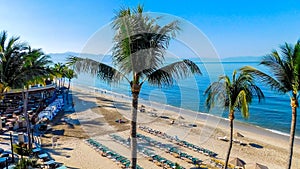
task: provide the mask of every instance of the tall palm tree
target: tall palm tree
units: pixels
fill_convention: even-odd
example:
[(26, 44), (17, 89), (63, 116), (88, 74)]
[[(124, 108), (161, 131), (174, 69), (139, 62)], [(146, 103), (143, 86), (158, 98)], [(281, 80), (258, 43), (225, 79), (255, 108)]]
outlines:
[(42, 83), (44, 83), (44, 80), (46, 77), (50, 72), (50, 68), (48, 68), (49, 64), (53, 63), (52, 62), (49, 55), (45, 55), (41, 50), (42, 49), (31, 49), (31, 47), (27, 48), (29, 49), (26, 55), (24, 55), (23, 60), (22, 74), (16, 77), (18, 78), (16, 79), (21, 79), (23, 82), (23, 86), (25, 86), (26, 90), (25, 92), (23, 89), (23, 105), (24, 103), (23, 109), (23, 113), (25, 117), (27, 126), (28, 142), (29, 149), (33, 148), (32, 147), (30, 134), (31, 132), (30, 121), (27, 112), (28, 99), (29, 91), (29, 85), (36, 84), (37, 82)]
[(70, 69), (68, 68), (65, 73), (65, 76), (68, 80), (68, 91), (70, 89), (71, 79), (78, 77), (77, 76), (74, 70), (72, 69)]
[(19, 37), (11, 37), (7, 42), (7, 33), (8, 32), (4, 31), (0, 33), (0, 84), (3, 85), (3, 89), (5, 89), (0, 92), (5, 92), (9, 88), (22, 88), (26, 87), (26, 94), (24, 91), (24, 101), (23, 99), (24, 105), (23, 109), (27, 125), (27, 131), (29, 139), (29, 145), (31, 149), (30, 129), (30, 125), (27, 113), (27, 108), (28, 92), (29, 84), (44, 76), (49, 73), (49, 69), (46, 66), (51, 63), (48, 56), (43, 53), (40, 49), (33, 49), (25, 43), (19, 43)]
[(53, 72), (56, 78), (58, 78), (59, 83), (58, 85), (59, 89), (62, 85), (62, 80), (65, 76), (65, 71), (66, 65), (62, 63), (58, 63), (54, 64)]
[(283, 94), (289, 94), (292, 112), (291, 126), (290, 130), (289, 149), (289, 155), (286, 169), (290, 169), (292, 165), (293, 151), (295, 134), (297, 118), (298, 99), (299, 95), (300, 83), (300, 39), (298, 42), (294, 45), (289, 44), (285, 43), (285, 45), (280, 46), (280, 52), (275, 50), (270, 54), (264, 57), (260, 63), (268, 68), (270, 73), (265, 73), (255, 68), (248, 66), (241, 68), (242, 71), (250, 73), (261, 79), (262, 82), (271, 87), (271, 89)]
[(20, 87), (23, 83), (21, 79), (17, 78), (17, 77), (24, 72), (22, 72), (23, 60), (23, 56), (26, 55), (27, 49), (28, 51), (28, 46), (24, 43), (20, 43), (19, 41), (19, 37), (12, 37), (8, 39), (6, 31), (2, 31), (1, 33), (0, 31), (0, 82), (4, 87), (4, 88), (8, 87), (13, 88)]
[(255, 85), (253, 76), (251, 74), (243, 73), (243, 72), (238, 74), (234, 70), (232, 77), (232, 81), (227, 75), (223, 76), (220, 76), (219, 81), (213, 83), (205, 90), (205, 95), (207, 95), (206, 104), (209, 109), (213, 107), (217, 101), (221, 101), (223, 107), (228, 108), (229, 112), (228, 119), (229, 117), (230, 133), (229, 146), (225, 160), (225, 164), (224, 168), (227, 168), (230, 155), (232, 147), (233, 135), (233, 122), (235, 118), (235, 111), (241, 111), (243, 118), (248, 118), (249, 114), (249, 109), (248, 107), (251, 102), (253, 97), (256, 96), (258, 97), (259, 101), (264, 97), (264, 95), (258, 86)]
[(77, 75), (73, 69), (70, 69), (67, 67), (64, 74), (65, 74), (65, 78), (69, 79), (68, 80), (68, 84), (66, 96), (66, 103), (69, 104), (69, 99), (68, 95), (70, 90), (71, 80), (71, 79), (76, 78), (77, 78)]
[(113, 29), (115, 30), (114, 43), (112, 58), (113, 62), (111, 66), (86, 58), (70, 57), (68, 62), (73, 64), (76, 71), (79, 72), (88, 72), (109, 83), (118, 81), (124, 79), (130, 84), (132, 97), (131, 126), (131, 166), (135, 169), (137, 165), (137, 143), (136, 134), (137, 117), (138, 99), (141, 88), (145, 81), (152, 85), (160, 86), (171, 85), (174, 83), (174, 79), (181, 79), (192, 75), (193, 74), (201, 74), (200, 70), (196, 64), (189, 60), (184, 60), (169, 64), (168, 65), (164, 64), (164, 56), (170, 40), (175, 37), (176, 33), (179, 29), (177, 20), (163, 26), (157, 25), (156, 22), (159, 18), (152, 19), (143, 13), (143, 7), (139, 6), (135, 9), (121, 9), (117, 14), (116, 18), (113, 23)]

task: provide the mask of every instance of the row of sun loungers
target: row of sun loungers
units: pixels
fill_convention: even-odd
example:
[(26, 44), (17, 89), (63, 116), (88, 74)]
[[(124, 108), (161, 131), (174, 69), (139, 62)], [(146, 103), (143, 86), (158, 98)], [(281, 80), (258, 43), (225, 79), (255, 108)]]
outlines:
[(212, 157), (216, 157), (217, 155), (218, 154), (214, 152), (196, 145), (195, 145), (183, 140), (181, 140), (176, 137), (171, 136), (165, 133), (158, 130), (155, 130), (145, 126), (139, 126), (140, 129), (148, 133), (152, 134), (161, 138), (166, 139), (171, 142), (173, 142), (178, 145), (182, 146), (203, 154)]
[[(151, 150), (148, 148), (144, 146), (138, 145), (138, 152), (140, 153), (146, 158), (154, 163), (158, 166), (163, 167), (169, 169), (174, 169), (176, 166), (176, 164), (173, 162), (155, 153)], [(113, 134), (109, 136), (115, 141), (127, 147), (130, 145), (130, 142), (127, 140), (117, 135)], [(179, 169), (183, 169), (185, 168), (181, 166), (177, 166)]]
[(138, 139), (147, 143), (150, 145), (154, 146), (163, 150), (168, 153), (172, 154), (174, 157), (179, 158), (189, 163), (191, 163), (195, 165), (200, 164), (202, 161), (197, 158), (194, 157), (186, 153), (181, 151), (177, 148), (174, 146), (166, 144), (162, 144), (162, 143), (155, 140), (151, 138), (141, 134), (137, 134)]
[[(212, 163), (216, 166), (214, 167), (220, 168), (224, 168), (225, 164), (225, 162), (221, 160), (214, 158), (212, 158), (211, 160), (211, 164)], [(230, 164), (228, 164), (227, 168), (229, 169), (233, 169), (236, 167), (234, 165)]]
[[(238, 144), (242, 146), (246, 146), (248, 144), (246, 143), (245, 143), (237, 139), (233, 139), (233, 143), (234, 143)], [(225, 137), (219, 137), (216, 139), (226, 142), (230, 141), (229, 140), (227, 137), (228, 136), (223, 136)]]
[[(113, 151), (107, 147), (96, 141), (92, 139), (87, 139), (86, 142), (88, 145), (92, 146), (95, 150), (100, 152), (102, 156), (106, 157), (114, 161), (121, 166), (121, 168), (125, 169), (130, 168), (130, 164), (131, 164), (130, 160), (129, 160), (125, 157), (121, 155), (116, 152)], [(142, 167), (138, 166), (137, 165), (137, 169), (143, 169)]]
[(56, 99), (42, 111), (40, 112), (38, 116), (39, 120), (44, 120), (42, 119), (46, 118), (50, 120), (52, 120), (62, 108), (63, 106), (64, 105), (62, 96), (61, 95)]
[(32, 152), (35, 157), (39, 159), (43, 162), (43, 168), (63, 169), (67, 169), (67, 167), (61, 164), (60, 164), (53, 159), (51, 159), (47, 152), (46, 152), (40, 147), (34, 147), (36, 148), (32, 149)]

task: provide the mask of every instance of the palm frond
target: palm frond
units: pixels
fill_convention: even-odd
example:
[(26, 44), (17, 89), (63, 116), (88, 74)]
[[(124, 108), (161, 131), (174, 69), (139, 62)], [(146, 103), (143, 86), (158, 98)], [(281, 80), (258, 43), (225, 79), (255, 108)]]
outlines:
[(246, 94), (245, 90), (241, 90), (238, 94), (237, 98), (234, 104), (233, 103), (233, 108), (235, 108), (235, 107), (239, 109), (242, 114), (242, 115), (244, 118), (248, 118), (249, 116), (249, 111), (247, 97), (247, 92)]
[(220, 77), (218, 81), (213, 83), (206, 89), (205, 94), (207, 96), (206, 101), (206, 105), (209, 109), (215, 105), (215, 101), (220, 103), (220, 99), (223, 99), (222, 106), (226, 107), (230, 110), (239, 110), (243, 115), (246, 119), (249, 115), (249, 111), (248, 104), (251, 103), (253, 97), (257, 97), (259, 101), (264, 98), (264, 94), (259, 87), (255, 85), (253, 76), (246, 72), (240, 72), (234, 71), (232, 75), (232, 80), (226, 75)]
[(126, 78), (128, 80), (125, 76), (125, 75), (120, 72), (116, 69), (110, 66), (96, 61), (88, 58), (73, 57), (67, 59), (73, 61), (72, 65), (73, 65), (75, 70), (80, 73), (81, 72), (89, 73), (90, 74), (95, 76), (95, 75), (102, 80), (107, 82), (109, 83), (113, 82), (117, 82), (121, 80), (122, 78)]
[(223, 106), (225, 106), (227, 104), (228, 98), (225, 97), (228, 96), (226, 91), (226, 87), (223, 82), (217, 81), (219, 82), (214, 82), (205, 90), (204, 95), (206, 95), (207, 96), (206, 101), (206, 107), (209, 109), (213, 108), (218, 99), (222, 99), (223, 103), (222, 107)]
[(246, 73), (251, 74), (260, 79), (260, 81), (271, 87), (271, 89), (276, 90), (279, 92), (287, 93), (286, 92), (290, 90), (288, 89), (284, 86), (278, 81), (269, 75), (253, 67), (249, 66), (245, 66), (240, 69), (241, 71)]
[(163, 66), (164, 57), (165, 51), (168, 47), (169, 42), (172, 37), (175, 37), (176, 34), (180, 29), (178, 25), (180, 23), (177, 21), (172, 22), (162, 27), (156, 24), (157, 18), (151, 18), (145, 14), (142, 13), (142, 6), (138, 6), (137, 9), (124, 9), (119, 12), (113, 24), (113, 28), (117, 32), (114, 38), (113, 57), (113, 64), (120, 69), (119, 70), (125, 74), (133, 73), (134, 74), (138, 73), (142, 75), (146, 72), (152, 72)]
[(147, 74), (147, 78), (149, 83), (153, 85), (161, 86), (165, 85), (168, 86), (173, 85), (174, 81), (174, 79), (181, 79), (192, 76), (194, 74), (201, 74), (201, 72), (198, 66), (193, 62), (189, 60), (183, 60), (165, 66), (158, 69), (153, 72), (150, 73), (152, 74)]
[(2, 50), (1, 51), (2, 53), (5, 49), (5, 44), (7, 37), (7, 32), (6, 31), (2, 31), (0, 34), (0, 45)]

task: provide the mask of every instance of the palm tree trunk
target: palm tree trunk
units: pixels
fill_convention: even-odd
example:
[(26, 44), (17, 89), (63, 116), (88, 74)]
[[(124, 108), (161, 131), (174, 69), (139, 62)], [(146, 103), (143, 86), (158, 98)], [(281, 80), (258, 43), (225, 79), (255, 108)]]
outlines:
[(69, 79), (68, 88), (69, 91), (70, 87), (71, 79)]
[(67, 94), (66, 98), (67, 96), (67, 104), (69, 104), (69, 93), (71, 80), (70, 78), (69, 80), (66, 96)]
[(137, 131), (136, 133), (137, 118), (138, 100), (140, 89), (141, 86), (137, 84), (133, 84), (131, 85), (132, 95), (132, 107), (131, 132), (131, 159), (131, 165), (132, 169), (136, 169), (137, 163), (137, 137), (136, 139)]
[(29, 117), (27, 112), (28, 100), (29, 91), (27, 90), (29, 90), (27, 86), (27, 88), (25, 93), (25, 97), (24, 94), (22, 95), (24, 96), (23, 99), (23, 113), (25, 117), (26, 123), (27, 132), (28, 138), (28, 148), (31, 149), (32, 147), (31, 143), (30, 130), (31, 130)]
[(65, 78), (63, 78), (63, 82), (62, 87), (66, 86), (65, 85)]
[(229, 147), (227, 152), (227, 156), (226, 156), (224, 169), (226, 169), (228, 165), (229, 160), (232, 147), (233, 137), (233, 127), (234, 115), (234, 111), (232, 110), (230, 110), (229, 118), (230, 128), (230, 132)]
[(298, 101), (295, 94), (294, 96), (293, 94), (293, 98), (291, 98), (292, 115), (291, 126), (290, 132), (289, 149), (289, 157), (287, 167), (287, 169), (290, 169), (292, 165), (293, 152), (294, 142), (295, 133), (297, 117), (297, 113)]

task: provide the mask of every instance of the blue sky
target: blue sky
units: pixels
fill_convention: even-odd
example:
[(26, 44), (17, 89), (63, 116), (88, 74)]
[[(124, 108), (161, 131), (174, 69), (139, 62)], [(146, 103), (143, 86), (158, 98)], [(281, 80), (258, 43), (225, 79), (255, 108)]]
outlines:
[(90, 37), (101, 28), (111, 22), (115, 12), (122, 7), (133, 7), (140, 3), (144, 5), (145, 11), (170, 14), (184, 19), (194, 25), (207, 37), (221, 57), (244, 56), (259, 56), (267, 54), (273, 49), (278, 49), (279, 45), (285, 42), (294, 43), (300, 38), (300, 2), (294, 1), (219, 1), (195, 1), (153, 0), (129, 1), (115, 0), (105, 1), (101, 0), (97, 1), (67, 0), (50, 0), (46, 1), (36, 0), (2, 0), (0, 14), (0, 30), (7, 30), (10, 35), (21, 36), (21, 39), (28, 42), (33, 48), (41, 48), (47, 53), (64, 52), (69, 51), (80, 52)]

